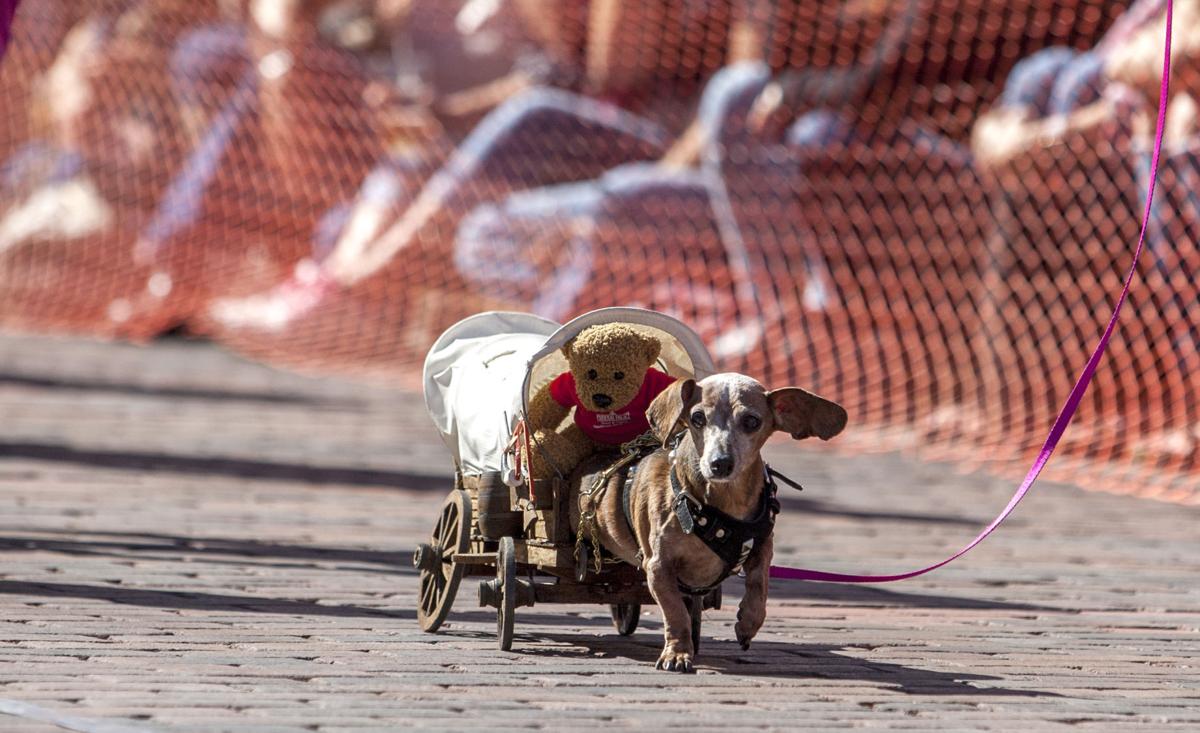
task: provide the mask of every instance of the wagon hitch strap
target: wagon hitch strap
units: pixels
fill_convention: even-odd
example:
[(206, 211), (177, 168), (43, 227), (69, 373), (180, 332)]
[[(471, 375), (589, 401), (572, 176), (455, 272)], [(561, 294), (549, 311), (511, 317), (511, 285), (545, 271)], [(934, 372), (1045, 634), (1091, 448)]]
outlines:
[(968, 544), (950, 557), (927, 567), (892, 575), (868, 575), (846, 574), (782, 566), (772, 566), (769, 573), (771, 578), (848, 583), (878, 583), (896, 581), (920, 576), (942, 567), (964, 555), (982, 542), (1008, 517), (1027, 494), (1049, 460), (1079, 405), (1096, 371), (1113, 332), (1137, 271), (1137, 263), (1144, 246), (1151, 215), (1163, 140), (1168, 101), (1173, 13), (1173, 0), (1166, 1), (1164, 56), (1159, 101), (1148, 188), (1142, 224), (1130, 267), (1110, 318), (1098, 342), (1059, 413), (1044, 444), (1024, 479), (1007, 505), (994, 520)]
[[(593, 559), (595, 572), (599, 573), (602, 569), (602, 546), (600, 541), (596, 519), (596, 507), (602, 499), (613, 476), (628, 466), (644, 457), (659, 447), (657, 439), (650, 433), (646, 433), (620, 446), (621, 456), (599, 474), (587, 489), (581, 488), (578, 499), (580, 515), (574, 553), (577, 565), (583, 563), (589, 553)], [(591, 547), (590, 554), (585, 546), (585, 537)]]

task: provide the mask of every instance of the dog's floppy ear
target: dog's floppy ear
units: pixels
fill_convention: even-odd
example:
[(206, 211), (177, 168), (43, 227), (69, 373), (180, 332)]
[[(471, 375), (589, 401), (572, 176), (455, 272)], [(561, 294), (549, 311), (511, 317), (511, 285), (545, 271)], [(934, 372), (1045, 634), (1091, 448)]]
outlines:
[(666, 448), (688, 410), (699, 401), (700, 391), (694, 380), (689, 378), (677, 380), (655, 398), (647, 408), (647, 418), (653, 433)]
[(815, 436), (827, 441), (844, 430), (848, 417), (846, 411), (838, 404), (796, 387), (789, 387), (768, 392), (767, 397), (773, 413), (775, 429), (789, 433), (795, 439), (802, 439)]

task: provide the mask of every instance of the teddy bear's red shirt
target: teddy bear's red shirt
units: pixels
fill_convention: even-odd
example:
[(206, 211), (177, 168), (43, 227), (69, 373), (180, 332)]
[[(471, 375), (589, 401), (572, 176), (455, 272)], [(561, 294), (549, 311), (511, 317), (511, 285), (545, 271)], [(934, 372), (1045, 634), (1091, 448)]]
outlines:
[(609, 445), (619, 445), (638, 437), (650, 429), (646, 414), (647, 409), (654, 398), (677, 379), (651, 367), (647, 372), (637, 396), (619, 411), (594, 412), (583, 406), (578, 397), (574, 377), (571, 372), (564, 372), (550, 383), (550, 394), (557, 403), (565, 407), (575, 407), (574, 421), (587, 436), (596, 442)]

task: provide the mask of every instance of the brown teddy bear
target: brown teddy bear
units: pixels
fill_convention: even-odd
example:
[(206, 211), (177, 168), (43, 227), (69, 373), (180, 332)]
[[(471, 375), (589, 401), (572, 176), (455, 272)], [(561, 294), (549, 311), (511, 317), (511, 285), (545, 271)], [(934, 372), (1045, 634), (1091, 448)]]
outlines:
[[(565, 477), (586, 457), (600, 447), (614, 448), (650, 430), (645, 411), (652, 400), (676, 379), (652, 367), (659, 356), (661, 345), (658, 340), (623, 324), (601, 324), (584, 330), (562, 348), (570, 368), (538, 390), (529, 403), (526, 421), (534, 442), (531, 459), (531, 474), (535, 481), (549, 479), (558, 473)], [(563, 424), (573, 407), (573, 420)]]

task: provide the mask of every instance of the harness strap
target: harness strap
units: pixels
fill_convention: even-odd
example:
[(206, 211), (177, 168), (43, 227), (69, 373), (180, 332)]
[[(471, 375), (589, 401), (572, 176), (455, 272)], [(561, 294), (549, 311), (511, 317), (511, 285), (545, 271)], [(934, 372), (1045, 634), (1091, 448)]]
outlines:
[(675, 474), (674, 465), (669, 468), (668, 473), (673, 496), (672, 509), (681, 527), (685, 534), (693, 534), (695, 525), (695, 519), (691, 511), (691, 502), (694, 501), (682, 488)]
[(599, 573), (602, 569), (604, 551), (599, 535), (596, 510), (614, 476), (622, 476), (622, 506), (626, 521), (632, 530), (628, 513), (629, 480), (626, 474), (629, 469), (658, 448), (658, 440), (650, 433), (646, 433), (620, 446), (621, 456), (603, 470), (587, 488), (581, 486), (578, 498), (580, 515), (575, 547), (575, 558), (578, 563), (586, 554), (585, 541), (590, 542), (595, 572)]
[(765, 465), (765, 471), (768, 477), (780, 480), (792, 488), (798, 491), (803, 491), (805, 487), (768, 465)]

